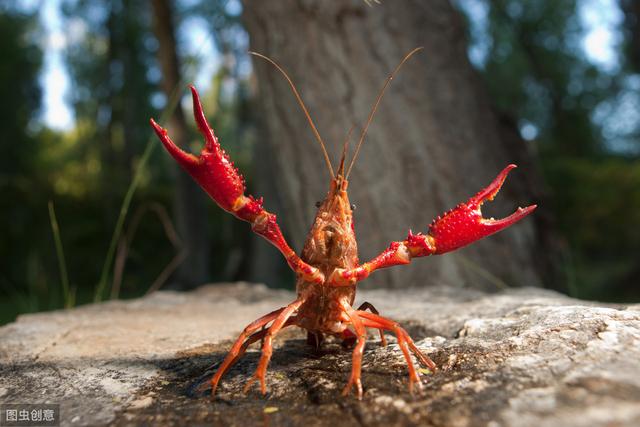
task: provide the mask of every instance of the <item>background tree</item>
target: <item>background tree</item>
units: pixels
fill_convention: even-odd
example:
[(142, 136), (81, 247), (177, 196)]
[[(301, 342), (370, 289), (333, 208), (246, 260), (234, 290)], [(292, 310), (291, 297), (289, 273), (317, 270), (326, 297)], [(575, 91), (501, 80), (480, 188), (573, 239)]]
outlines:
[(640, 72), (640, 2), (636, 0), (619, 0), (620, 5), (624, 15), (624, 37), (623, 50), (626, 57), (626, 64), (627, 68), (636, 72)]
[[(270, 157), (268, 144), (257, 142), (262, 140), (256, 137), (255, 97), (255, 81), (252, 77), (247, 32), (241, 22), (239, 4), (227, 1), (200, 1), (185, 9), (184, 16), (204, 18), (207, 22), (211, 37), (219, 54), (223, 56), (220, 70), (214, 78), (214, 88), (209, 98), (216, 98), (216, 103), (210, 103), (208, 115), (216, 127), (216, 132), (225, 148), (242, 167), (250, 192), (261, 195), (266, 199), (272, 200), (275, 206), (281, 206), (275, 181), (271, 179), (273, 162), (261, 160)], [(290, 286), (293, 278), (289, 269), (282, 261), (280, 254), (269, 245), (255, 238), (248, 233), (244, 224), (239, 224), (235, 219), (224, 216), (216, 220), (224, 222), (226, 230), (233, 230), (233, 239), (240, 242), (240, 246), (234, 245), (233, 255), (227, 264), (225, 279), (245, 280), (268, 283), (272, 286)], [(210, 109), (217, 106), (222, 108)]]
[[(354, 124), (362, 126), (382, 83), (405, 53), (420, 45), (426, 49), (409, 61), (391, 87), (381, 105), (350, 179), (351, 200), (357, 205), (356, 222), (361, 258), (365, 260), (377, 254), (391, 241), (404, 237), (409, 229), (425, 231), (432, 218), (474, 194), (485, 185), (508, 163), (515, 162), (524, 167), (512, 176), (496, 201), (497, 208), (484, 207), (489, 216), (497, 210), (501, 216), (523, 204), (540, 201), (535, 177), (526, 147), (515, 132), (504, 132), (478, 79), (467, 60), (464, 21), (448, 1), (421, 2), (409, 1), (398, 7), (394, 2), (382, 2), (371, 7), (360, 1), (338, 2), (308, 2), (291, 0), (280, 2), (245, 1), (244, 21), (251, 38), (251, 48), (275, 59), (289, 72), (299, 89), (335, 159), (348, 129)], [(271, 175), (278, 185), (285, 209), (277, 210), (292, 242), (299, 248), (304, 239), (315, 210), (315, 201), (321, 199), (328, 189), (328, 176), (319, 150), (286, 82), (271, 65), (261, 62), (254, 62), (260, 90), (261, 122), (274, 161)], [(535, 216), (511, 229), (463, 251), (417, 263), (410, 268), (389, 269), (370, 278), (378, 284), (397, 287), (438, 283), (481, 286), (541, 284), (540, 268), (548, 254), (540, 236), (547, 231), (538, 226)]]
[[(46, 220), (46, 216), (36, 210), (38, 199), (33, 193), (38, 184), (45, 184), (38, 190), (47, 195), (46, 182), (33, 180), (32, 175), (38, 168), (37, 156), (38, 142), (30, 125), (40, 106), (41, 100), (41, 89), (37, 78), (42, 62), (42, 53), (37, 43), (37, 17), (32, 14), (23, 14), (11, 9), (0, 6), (0, 49), (3, 55), (0, 70), (0, 96), (3, 101), (0, 105), (0, 139), (2, 146), (2, 154), (0, 158), (0, 219), (3, 237), (0, 246), (0, 293), (5, 295), (20, 284), (25, 276), (25, 272), (30, 271), (32, 289), (42, 284), (42, 258), (38, 256), (37, 243), (26, 245), (24, 239), (31, 234), (29, 230), (36, 224), (41, 224)], [(9, 301), (0, 305), (0, 311), (5, 309), (4, 304), (8, 305), (16, 303)]]
[[(173, 165), (177, 183), (174, 200), (174, 211), (176, 216), (178, 233), (181, 237), (187, 256), (186, 262), (182, 263), (178, 269), (176, 280), (181, 288), (193, 288), (209, 280), (210, 242), (207, 232), (207, 213), (204, 202), (205, 198), (198, 185), (176, 165)], [(183, 86), (174, 28), (174, 13), (170, 2), (166, 0), (156, 0), (152, 1), (154, 16), (154, 32), (159, 43), (158, 58), (162, 73), (162, 88), (167, 99), (171, 99), (175, 91), (181, 91)], [(168, 129), (177, 145), (186, 149), (189, 138), (189, 132), (182, 106), (178, 103), (173, 110), (168, 123)]]
[(157, 111), (149, 102), (156, 87), (146, 74), (153, 68), (153, 52), (146, 49), (150, 36), (150, 13), (142, 3), (127, 0), (105, 1), (82, 1), (67, 1), (62, 7), (69, 24), (81, 22), (85, 29), (83, 36), (70, 42), (66, 50), (66, 62), (72, 78), (74, 90), (69, 94), (76, 118), (79, 123), (79, 143), (87, 150), (99, 149), (101, 174), (100, 183), (106, 206), (105, 215), (112, 219), (116, 214), (117, 204), (132, 176), (132, 171), (135, 166), (135, 154), (141, 151), (148, 133), (143, 121)]

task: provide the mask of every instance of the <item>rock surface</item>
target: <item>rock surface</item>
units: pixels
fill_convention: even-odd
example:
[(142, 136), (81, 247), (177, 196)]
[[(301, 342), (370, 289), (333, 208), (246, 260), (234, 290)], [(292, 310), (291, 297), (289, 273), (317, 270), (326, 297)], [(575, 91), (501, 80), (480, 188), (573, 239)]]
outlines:
[(464, 289), (441, 288), (397, 290), (362, 290), (357, 300), (371, 302), (386, 316), (401, 322), (424, 351), (441, 367), (436, 373), (423, 372), (424, 390), (412, 395), (407, 391), (406, 365), (392, 335), (386, 348), (379, 345), (379, 338), (372, 333), (364, 355), (363, 374), (365, 393), (363, 401), (339, 395), (350, 373), (351, 353), (330, 341), (319, 354), (308, 347), (303, 332), (291, 327), (280, 334), (267, 377), (269, 392), (264, 398), (254, 389), (246, 396), (241, 389), (252, 373), (260, 354), (251, 349), (224, 379), (214, 402), (198, 389), (211, 373), (210, 365), (220, 363), (236, 334), (250, 321), (291, 301), (294, 294), (257, 285), (240, 283), (205, 287), (190, 293), (159, 292), (140, 300), (111, 302), (64, 311), (27, 315), (0, 329), (0, 403), (60, 403), (62, 425), (133, 425), (141, 423), (171, 425), (332, 425), (537, 426), (640, 426), (640, 305), (603, 307), (538, 289), (513, 289), (492, 295)]

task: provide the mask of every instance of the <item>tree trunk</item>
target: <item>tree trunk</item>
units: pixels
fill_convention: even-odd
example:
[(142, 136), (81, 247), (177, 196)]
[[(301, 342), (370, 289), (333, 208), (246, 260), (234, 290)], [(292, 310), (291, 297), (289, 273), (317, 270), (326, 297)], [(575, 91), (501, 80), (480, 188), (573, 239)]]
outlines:
[[(354, 124), (362, 126), (386, 77), (408, 51), (420, 45), (426, 49), (410, 59), (392, 83), (379, 108), (350, 179), (350, 200), (358, 206), (355, 215), (361, 262), (380, 253), (391, 241), (405, 239), (408, 229), (425, 232), (432, 218), (466, 200), (489, 183), (506, 164), (528, 159), (527, 146), (517, 137), (509, 137), (494, 114), (481, 83), (467, 60), (464, 22), (448, 1), (385, 1), (369, 6), (361, 0), (335, 2), (289, 0), (275, 2), (245, 1), (243, 19), (249, 32), (251, 48), (276, 60), (291, 76), (311, 112), (335, 164), (348, 129)], [(259, 59), (255, 59), (264, 136), (258, 143), (269, 144), (276, 162), (270, 175), (277, 183), (283, 203), (278, 216), (293, 247), (300, 249), (315, 213), (315, 202), (323, 198), (329, 188), (328, 175), (317, 143), (287, 84), (274, 67)], [(405, 287), (429, 282), (484, 287), (511, 285), (540, 285), (546, 254), (535, 214), (511, 228), (464, 249), (444, 256), (416, 260), (409, 266), (375, 272), (368, 280), (382, 286)], [(538, 202), (537, 173), (527, 160), (509, 178), (495, 202), (482, 207), (486, 217), (502, 217), (527, 204)]]
[(634, 71), (640, 71), (640, 1), (636, 0), (620, 0), (620, 5), (624, 15), (624, 26), (626, 39), (625, 48), (625, 52), (626, 56), (625, 61), (630, 69)]
[[(207, 228), (205, 202), (203, 192), (193, 180), (175, 166), (177, 184), (175, 193), (174, 206), (178, 232), (184, 247), (187, 251), (187, 258), (177, 270), (176, 279), (179, 288), (187, 289), (203, 284), (209, 279), (209, 241), (207, 233)], [(154, 16), (154, 32), (159, 42), (158, 57), (163, 75), (162, 84), (163, 91), (169, 100), (175, 88), (181, 84), (179, 60), (177, 54), (172, 10), (169, 0), (153, 0)], [(186, 149), (188, 140), (188, 129), (181, 105), (178, 102), (168, 122), (168, 128), (173, 140), (178, 146)]]

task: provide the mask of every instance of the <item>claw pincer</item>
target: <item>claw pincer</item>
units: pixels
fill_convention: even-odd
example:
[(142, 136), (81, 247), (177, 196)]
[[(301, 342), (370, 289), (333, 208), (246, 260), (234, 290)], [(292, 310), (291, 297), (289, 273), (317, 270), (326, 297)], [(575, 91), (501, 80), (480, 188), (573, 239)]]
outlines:
[(252, 214), (258, 214), (262, 209), (261, 200), (256, 200), (251, 197), (244, 197), (245, 186), (243, 178), (220, 145), (217, 138), (207, 122), (202, 109), (197, 91), (191, 86), (193, 98), (194, 113), (199, 130), (205, 138), (206, 143), (199, 157), (181, 150), (169, 137), (166, 130), (161, 127), (152, 118), (150, 122), (156, 133), (166, 149), (172, 156), (195, 180), (220, 207), (242, 219), (249, 220)]
[(512, 215), (500, 220), (482, 218), (481, 206), (485, 201), (493, 199), (499, 191), (508, 174), (516, 165), (510, 164), (485, 188), (472, 197), (465, 203), (460, 204), (443, 215), (438, 217), (431, 223), (427, 234), (409, 232), (406, 240), (399, 242), (392, 242), (388, 248), (375, 258), (353, 269), (336, 269), (329, 278), (329, 282), (336, 286), (349, 286), (358, 281), (364, 280), (371, 273), (376, 270), (397, 265), (408, 264), (415, 258), (443, 254), (458, 249), (497, 232), (509, 226), (522, 219), (535, 209), (537, 205), (532, 205), (525, 208), (518, 208)]
[(245, 185), (243, 177), (220, 145), (216, 136), (206, 120), (200, 101), (198, 93), (194, 87), (190, 86), (193, 99), (194, 116), (199, 130), (205, 139), (205, 146), (198, 157), (179, 148), (171, 139), (166, 131), (151, 118), (150, 122), (155, 132), (166, 149), (171, 155), (194, 179), (221, 208), (242, 220), (249, 222), (253, 230), (278, 248), (294, 271), (302, 275), (310, 281), (321, 284), (325, 278), (318, 269), (302, 261), (289, 246), (284, 238), (276, 220), (276, 215), (268, 212), (263, 207), (261, 198), (256, 199), (250, 195), (245, 195)]
[(516, 165), (510, 164), (497, 176), (491, 184), (470, 198), (468, 202), (460, 204), (455, 208), (437, 218), (431, 223), (428, 234), (435, 240), (435, 254), (442, 254), (460, 248), (499, 231), (522, 219), (535, 209), (537, 205), (532, 205), (525, 208), (518, 208), (514, 213), (507, 217), (499, 220), (492, 219), (486, 219), (482, 217), (481, 207), (484, 202), (493, 199), (499, 191), (508, 174)]

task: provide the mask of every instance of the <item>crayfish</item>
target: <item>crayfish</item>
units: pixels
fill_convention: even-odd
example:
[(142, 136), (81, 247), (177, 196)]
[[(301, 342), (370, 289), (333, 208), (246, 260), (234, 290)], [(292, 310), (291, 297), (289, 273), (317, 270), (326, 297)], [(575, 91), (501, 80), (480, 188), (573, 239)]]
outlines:
[(468, 200), (433, 221), (426, 234), (409, 232), (405, 240), (392, 242), (388, 248), (370, 261), (360, 264), (354, 228), (353, 211), (348, 195), (348, 178), (367, 130), (386, 88), (404, 62), (420, 48), (408, 53), (385, 82), (369, 115), (346, 173), (345, 162), (349, 138), (345, 141), (338, 169), (334, 171), (324, 144), (308, 111), (290, 78), (278, 64), (263, 55), (251, 53), (272, 63), (287, 79), (322, 149), (327, 167), (331, 176), (329, 190), (324, 200), (317, 204), (317, 214), (300, 255), (296, 254), (287, 243), (273, 214), (263, 209), (263, 201), (245, 193), (244, 179), (221, 147), (206, 119), (195, 87), (191, 86), (195, 121), (206, 142), (199, 157), (186, 152), (174, 144), (165, 130), (152, 119), (151, 124), (165, 148), (222, 209), (251, 224), (252, 230), (266, 239), (278, 249), (296, 275), (296, 299), (288, 305), (268, 313), (246, 326), (211, 379), (213, 397), (222, 377), (254, 342), (262, 341), (262, 353), (255, 373), (245, 386), (246, 393), (254, 381), (259, 380), (262, 394), (266, 393), (265, 375), (272, 353), (273, 338), (284, 328), (295, 325), (307, 330), (309, 341), (319, 343), (326, 334), (354, 344), (351, 375), (342, 393), (347, 396), (355, 385), (358, 398), (362, 398), (361, 366), (367, 328), (378, 329), (384, 345), (384, 331), (393, 332), (408, 366), (409, 390), (423, 385), (411, 357), (411, 352), (420, 363), (432, 370), (436, 369), (435, 363), (418, 348), (405, 330), (396, 322), (380, 316), (371, 303), (365, 303), (356, 310), (353, 306), (357, 284), (378, 269), (410, 263), (413, 258), (442, 254), (455, 250), (499, 231), (522, 219), (536, 209), (536, 204), (520, 209), (504, 219), (484, 219), (481, 212), (483, 202), (494, 199), (514, 164), (507, 165), (490, 184)]

